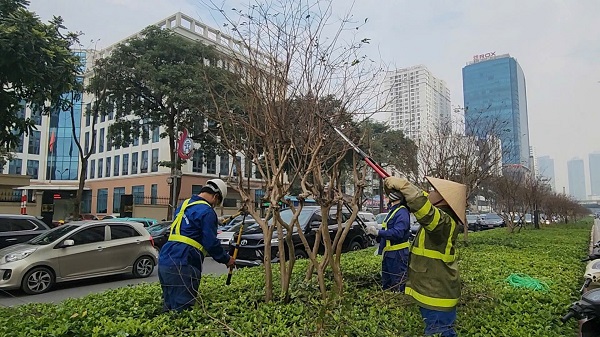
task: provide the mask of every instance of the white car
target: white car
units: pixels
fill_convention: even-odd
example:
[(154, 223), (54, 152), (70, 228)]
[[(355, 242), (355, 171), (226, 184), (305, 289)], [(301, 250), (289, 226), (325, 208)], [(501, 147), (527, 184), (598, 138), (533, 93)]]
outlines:
[(381, 225), (377, 223), (374, 213), (361, 211), (359, 213), (358, 211), (358, 216), (365, 224), (367, 226), (373, 225), (379, 229), (381, 229)]

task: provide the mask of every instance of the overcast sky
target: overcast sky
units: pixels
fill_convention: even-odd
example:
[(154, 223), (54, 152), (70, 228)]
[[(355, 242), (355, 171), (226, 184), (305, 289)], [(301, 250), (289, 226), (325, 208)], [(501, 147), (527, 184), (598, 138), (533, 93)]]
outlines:
[[(468, 0), (445, 1), (437, 0), (356, 0), (352, 11), (357, 19), (369, 19), (363, 30), (364, 36), (372, 40), (367, 54), (399, 68), (420, 64), (426, 65), (434, 75), (446, 81), (451, 91), (452, 106), (463, 106), (461, 69), (476, 54), (494, 52), (498, 55), (508, 53), (517, 59), (526, 75), (530, 141), (538, 156), (547, 155), (555, 159), (556, 186), (559, 191), (568, 186), (566, 162), (576, 156), (585, 160), (587, 194), (590, 193), (588, 154), (600, 149), (600, 0), (498, 0), (494, 1)], [(218, 14), (212, 13), (197, 0), (32, 0), (30, 8), (46, 20), (53, 15), (62, 15), (69, 30), (84, 31), (83, 44), (93, 46), (89, 41), (96, 40), (99, 48), (112, 44), (170, 15), (180, 11), (215, 27), (220, 27)], [(346, 0), (338, 0), (335, 7), (341, 16), (351, 3)]]

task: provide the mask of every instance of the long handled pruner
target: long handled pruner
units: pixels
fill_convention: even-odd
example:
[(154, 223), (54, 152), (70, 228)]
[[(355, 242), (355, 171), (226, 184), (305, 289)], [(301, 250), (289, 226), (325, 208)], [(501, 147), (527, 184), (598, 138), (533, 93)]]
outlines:
[[(243, 231), (246, 217), (247, 216), (247, 212), (245, 210), (241, 210), (237, 213), (239, 214), (243, 213), (244, 214), (242, 222), (240, 226), (236, 243), (233, 254), (233, 259), (236, 259), (237, 257)], [(234, 266), (230, 266), (229, 269), (228, 276), (226, 281), (226, 285), (230, 285), (233, 273)]]
[(354, 150), (366, 163), (369, 166), (382, 178), (384, 179), (390, 176), (385, 170), (366, 153), (355, 144), (345, 135), (336, 127), (326, 120), (329, 125), (351, 146)]

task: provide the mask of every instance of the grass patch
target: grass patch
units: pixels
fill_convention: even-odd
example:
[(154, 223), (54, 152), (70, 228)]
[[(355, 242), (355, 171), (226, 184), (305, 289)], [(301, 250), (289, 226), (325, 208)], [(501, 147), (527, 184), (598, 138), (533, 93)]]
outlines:
[[(156, 283), (118, 289), (66, 301), (59, 304), (32, 304), (0, 309), (0, 336), (245, 336), (420, 336), (424, 327), (417, 308), (405, 295), (383, 292), (379, 288), (380, 257), (373, 255), (373, 248), (359, 252), (345, 254), (342, 260), (346, 285), (345, 296), (340, 299), (320, 300), (316, 284), (304, 284), (302, 280), (306, 265), (305, 261), (299, 262), (293, 282), (291, 303), (263, 303), (264, 281), (261, 268), (253, 268), (237, 271), (230, 286), (225, 286), (226, 275), (218, 277), (203, 277), (200, 296), (201, 304), (193, 310), (181, 314), (161, 313), (160, 287)], [(563, 326), (558, 320), (572, 301), (576, 300), (584, 265), (578, 261), (587, 253), (591, 223), (587, 221), (571, 225), (552, 225), (539, 230), (530, 229), (509, 235), (503, 228), (470, 234), (469, 245), (459, 245), (459, 262), (463, 288), (458, 311), (457, 330), (462, 336), (571, 336), (576, 334), (577, 324), (573, 321)], [(505, 280), (511, 273), (523, 273), (549, 284), (549, 292), (539, 292), (511, 287)]]

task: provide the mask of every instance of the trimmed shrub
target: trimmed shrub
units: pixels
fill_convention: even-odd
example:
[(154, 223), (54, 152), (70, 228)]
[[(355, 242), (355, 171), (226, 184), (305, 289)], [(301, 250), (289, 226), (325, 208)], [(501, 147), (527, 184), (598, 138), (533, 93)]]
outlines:
[[(146, 284), (113, 290), (76, 299), (67, 300), (59, 304), (32, 304), (0, 309), (0, 336), (174, 336), (421, 336), (424, 327), (417, 307), (405, 295), (381, 291), (379, 286), (380, 256), (373, 256), (373, 249), (344, 254), (342, 261), (345, 283), (344, 297), (321, 300), (316, 284), (302, 282), (307, 261), (299, 261), (293, 280), (291, 299), (289, 303), (263, 301), (264, 281), (262, 268), (251, 268), (236, 271), (231, 286), (225, 286), (226, 275), (217, 277), (205, 276), (202, 281), (198, 307), (183, 313), (161, 313), (161, 289), (158, 284)], [(491, 230), (470, 235), (469, 245), (459, 247), (459, 262), (463, 286), (461, 300), (458, 308), (457, 331), (464, 336), (564, 336), (575, 335), (577, 327), (575, 320), (563, 326), (558, 319), (577, 297), (584, 265), (578, 260), (586, 255), (589, 242), (590, 222), (573, 225), (550, 226), (539, 230), (525, 230), (520, 233), (508, 234), (502, 229)], [(523, 273), (547, 283), (550, 291), (544, 292), (512, 287), (505, 280), (511, 273)]]

